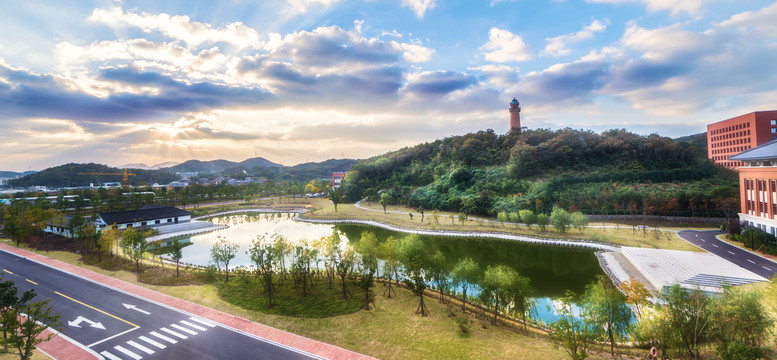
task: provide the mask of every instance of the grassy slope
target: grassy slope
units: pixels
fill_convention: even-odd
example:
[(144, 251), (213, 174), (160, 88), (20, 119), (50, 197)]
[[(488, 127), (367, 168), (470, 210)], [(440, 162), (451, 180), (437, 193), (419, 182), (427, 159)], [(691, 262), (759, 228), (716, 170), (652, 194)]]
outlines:
[[(247, 310), (222, 300), (218, 295), (217, 287), (212, 285), (157, 286), (137, 282), (135, 274), (124, 271), (109, 271), (81, 263), (79, 255), (67, 252), (51, 251), (42, 254), (132, 283), (283, 330), (383, 359), (561, 359), (566, 357), (564, 351), (545, 339), (525, 336), (486, 323), (486, 328), (481, 327), (481, 321), (473, 321), (471, 336), (460, 336), (455, 321), (448, 318), (448, 308), (433, 299), (426, 298), (426, 303), (432, 315), (425, 318), (413, 315), (419, 300), (405, 289), (397, 289), (398, 297), (390, 299), (381, 296), (383, 288), (380, 284), (376, 288), (376, 308), (370, 312), (362, 311), (347, 315), (320, 319), (297, 318), (273, 315)], [(591, 359), (602, 359), (594, 355)]]

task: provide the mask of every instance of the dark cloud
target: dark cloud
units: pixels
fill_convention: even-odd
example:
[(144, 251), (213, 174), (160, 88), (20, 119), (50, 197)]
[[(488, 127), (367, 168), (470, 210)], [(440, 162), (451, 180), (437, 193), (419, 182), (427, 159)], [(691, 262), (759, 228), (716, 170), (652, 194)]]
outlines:
[(661, 84), (665, 81), (674, 77), (686, 74), (693, 69), (688, 63), (674, 62), (662, 62), (638, 59), (636, 60), (631, 60), (621, 65), (613, 67), (611, 71), (613, 76), (609, 85), (610, 88), (624, 90), (628, 90)]
[(340, 67), (359, 63), (364, 64), (375, 65), (397, 63), (401, 58), (403, 51), (384, 41), (367, 39), (344, 30), (336, 26), (319, 28), (312, 32), (301, 32), (287, 36), (281, 46), (273, 50), (273, 55), (287, 58), (302, 66), (325, 67)]
[(415, 77), (406, 87), (409, 92), (425, 96), (440, 96), (445, 95), (454, 91), (464, 89), (479, 82), (474, 76), (461, 73), (446, 71), (430, 72), (422, 73)]
[(586, 99), (595, 91), (606, 85), (609, 79), (609, 72), (610, 64), (604, 59), (598, 59), (582, 60), (571, 63), (557, 65), (542, 72), (528, 75), (522, 79), (518, 86), (519, 96), (538, 105), (572, 101), (585, 102), (590, 101)]

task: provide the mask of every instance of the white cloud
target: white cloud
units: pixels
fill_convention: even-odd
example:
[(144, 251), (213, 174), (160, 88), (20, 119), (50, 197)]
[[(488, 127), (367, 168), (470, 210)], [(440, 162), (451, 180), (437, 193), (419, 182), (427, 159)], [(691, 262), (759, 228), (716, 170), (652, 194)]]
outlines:
[(191, 21), (188, 16), (169, 15), (164, 13), (156, 14), (125, 12), (120, 7), (113, 7), (109, 9), (95, 9), (88, 20), (102, 23), (112, 26), (129, 26), (136, 27), (148, 33), (158, 31), (173, 39), (180, 40), (191, 46), (198, 46), (204, 43), (226, 42), (241, 48), (259, 48), (264, 45), (258, 33), (253, 29), (240, 22), (229, 23), (223, 28), (217, 29), (206, 23)]
[(402, 0), (402, 6), (410, 8), (416, 15), (421, 20), (424, 16), (426, 11), (435, 7), (437, 0)]
[(432, 57), (435, 52), (435, 50), (417, 44), (409, 43), (400, 43), (392, 41), (393, 45), (400, 48), (403, 52), (403, 59), (410, 63), (421, 63), (429, 61)]
[(500, 63), (525, 61), (530, 59), (529, 49), (520, 36), (512, 34), (510, 31), (492, 27), (489, 32), (489, 42), (482, 46), (480, 50), (489, 50), (484, 55), (486, 60)]
[(777, 6), (777, 2), (771, 5), (756, 11), (748, 11), (737, 14), (722, 22), (717, 25), (715, 29), (724, 30), (736, 30), (740, 32), (751, 32), (760, 36), (768, 37), (773, 39), (774, 35), (777, 34)]
[(316, 4), (328, 8), (340, 0), (287, 0), (287, 4), (282, 11), (285, 13), (295, 14), (304, 13), (309, 9), (311, 5)]
[(679, 1), (675, 0), (585, 0), (591, 2), (601, 3), (618, 4), (639, 2), (645, 5), (649, 11), (655, 12), (660, 11), (669, 11), (673, 15), (677, 15), (681, 12), (685, 12), (689, 15), (697, 15), (702, 6), (705, 3), (711, 2), (711, 0), (683, 0)]
[(547, 43), (545, 49), (540, 53), (544, 55), (559, 56), (570, 54), (571, 50), (567, 47), (571, 44), (584, 40), (593, 38), (594, 33), (604, 31), (609, 24), (609, 20), (605, 20), (602, 22), (596, 19), (589, 25), (577, 32), (556, 37), (546, 39)]

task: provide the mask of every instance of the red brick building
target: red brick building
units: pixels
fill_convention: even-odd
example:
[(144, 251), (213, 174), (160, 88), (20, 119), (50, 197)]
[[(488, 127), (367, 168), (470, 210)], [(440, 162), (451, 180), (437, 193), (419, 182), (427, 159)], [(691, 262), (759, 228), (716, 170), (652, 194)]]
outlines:
[(509, 110), (510, 112), (510, 131), (520, 131), (521, 126), (520, 117), (520, 113), (521, 109), (518, 100), (515, 98), (511, 101)]
[(740, 219), (773, 235), (777, 235), (777, 138), (731, 157), (727, 160), (745, 164), (739, 169), (740, 187), (741, 211), (739, 215)]
[(741, 161), (730, 161), (729, 157), (762, 144), (771, 140), (777, 138), (777, 111), (757, 111), (708, 125), (707, 130), (708, 157), (715, 163), (734, 169), (745, 164)]

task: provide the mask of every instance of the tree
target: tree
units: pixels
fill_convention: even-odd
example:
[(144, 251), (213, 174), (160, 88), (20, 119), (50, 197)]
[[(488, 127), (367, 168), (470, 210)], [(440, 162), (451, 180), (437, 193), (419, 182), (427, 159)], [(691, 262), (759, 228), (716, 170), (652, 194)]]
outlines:
[(342, 187), (334, 187), (330, 193), (330, 199), (334, 205), (335, 211), (336, 213), (337, 211), (338, 204), (342, 203), (344, 196), (343, 192)]
[(664, 318), (669, 327), (669, 343), (677, 348), (679, 352), (685, 352), (689, 358), (699, 359), (701, 346), (710, 340), (710, 326), (711, 315), (710, 298), (700, 290), (690, 290), (683, 288), (679, 285), (672, 285), (661, 294), (660, 299), (663, 303), (661, 310), (665, 313)]
[(370, 310), (370, 304), (374, 303), (375, 296), (372, 290), (374, 282), (374, 277), (378, 267), (378, 240), (372, 232), (363, 232), (358, 244), (357, 251), (359, 255), (361, 274), (358, 284), (365, 294), (364, 301), (364, 310)]
[(392, 288), (392, 278), (396, 275), (400, 262), (400, 255), (399, 242), (392, 236), (387, 239), (384, 243), (380, 245), (379, 252), (383, 261), (383, 273), (388, 281), (388, 286), (384, 294), (388, 293), (388, 298), (391, 298), (392, 290), (396, 296), (396, 292)]
[(424, 209), (423, 207), (419, 207), (417, 210), (421, 215), (421, 222), (425, 221), (424, 220)]
[[(13, 319), (7, 316), (8, 322), (4, 321), (4, 325), (12, 325), (12, 335), (7, 339), (18, 350), (21, 360), (25, 360), (30, 358), (35, 347), (42, 342), (50, 340), (55, 334), (51, 333), (44, 337), (40, 335), (48, 328), (56, 329), (60, 330), (59, 313), (55, 313), (49, 304), (51, 299), (47, 299), (27, 304), (22, 308), (18, 308), (18, 313), (14, 314)], [(20, 319), (23, 313), (23, 320)]]
[(503, 211), (497, 214), (497, 220), (502, 224), (500, 225), (504, 226), (504, 223), (508, 221), (509, 217), (508, 213)]
[(462, 289), (462, 311), (466, 311), (467, 291), (469, 286), (476, 284), (479, 279), (480, 271), (479, 265), (475, 261), (468, 257), (459, 260), (452, 271), (451, 276), (454, 284)]
[(567, 293), (567, 295), (559, 300), (557, 309), (559, 317), (556, 321), (550, 324), (551, 331), (550, 335), (552, 339), (560, 343), (570, 357), (574, 360), (582, 360), (588, 357), (587, 350), (588, 346), (592, 344), (595, 336), (588, 325), (581, 319), (577, 315), (573, 309), (575, 304), (573, 294)]
[(497, 324), (499, 309), (502, 308), (506, 312), (507, 308), (512, 301), (512, 292), (518, 276), (517, 272), (513, 269), (504, 265), (490, 266), (486, 269), (481, 285), (481, 289), (480, 298), (486, 303), (490, 304), (494, 310), (493, 324)]
[(225, 276), (225, 281), (229, 281), (229, 263), (236, 255), (239, 249), (239, 245), (231, 243), (228, 239), (224, 238), (219, 235), (216, 242), (212, 245), (211, 250), (211, 257), (215, 262), (224, 264)]
[(524, 326), (524, 333), (528, 335), (527, 322), (527, 317), (534, 313), (534, 309), (536, 305), (536, 301), (534, 297), (535, 291), (530, 282), (530, 279), (519, 274), (517, 276), (512, 287), (511, 292), (513, 312), (519, 314)]
[(521, 220), (521, 218), (518, 212), (510, 212), (508, 215), (508, 217), (509, 221), (513, 223), (514, 223), (517, 227)]
[(132, 228), (128, 228), (123, 232), (122, 237), (121, 244), (124, 250), (136, 264), (137, 272), (140, 273), (140, 262), (142, 259), (143, 255), (147, 250), (149, 246), (145, 238), (145, 234), (141, 232), (136, 231)]
[[(13, 334), (14, 325), (18, 318), (17, 309), (24, 307), (26, 303), (33, 299), (36, 295), (35, 290), (29, 290), (24, 292), (20, 298), (18, 295), (18, 289), (12, 280), (0, 281), (0, 323), (3, 334), (3, 339), (4, 351), (8, 352), (8, 345), (12, 344), (8, 339), (8, 334), (10, 330)], [(0, 272), (0, 276), (2, 276), (3, 272)]]
[(589, 219), (588, 216), (578, 211), (575, 212), (571, 214), (571, 219), (573, 227), (581, 232), (587, 227), (589, 223)]
[(761, 292), (736, 288), (726, 287), (722, 295), (713, 302), (712, 309), (712, 327), (711, 331), (717, 343), (716, 352), (722, 359), (753, 359), (768, 358), (769, 348), (764, 344), (772, 333), (772, 328), (774, 321), (764, 307)]
[(355, 257), (352, 249), (349, 248), (342, 252), (340, 257), (336, 265), (336, 272), (341, 280), (341, 284), (343, 299), (347, 299), (348, 294), (347, 281), (349, 275), (352, 271), (355, 261)]
[(384, 214), (388, 213), (387, 212), (387, 207), (390, 202), (391, 202), (392, 196), (388, 193), (385, 192), (381, 194), (379, 202), (383, 208), (384, 210)]
[(536, 222), (537, 222), (537, 217), (532, 210), (525, 209), (519, 211), (520, 220), (525, 224), (526, 224), (529, 229), (531, 229), (531, 225)]
[(569, 213), (564, 209), (557, 206), (554, 206), (551, 213), (550, 218), (553, 225), (560, 233), (565, 233), (567, 229), (572, 222), (572, 219)]
[[(276, 256), (276, 250), (272, 243), (269, 242), (267, 235), (258, 235), (253, 241), (247, 253), (250, 257), (261, 280), (264, 286), (268, 301), (268, 308), (272, 308), (273, 282), (274, 269), (277, 263)], [(274, 238), (281, 235), (275, 234)]]
[(427, 249), (423, 242), (417, 234), (413, 234), (403, 239), (400, 246), (400, 250), (401, 258), (406, 270), (406, 277), (404, 282), (409, 289), (417, 296), (419, 296), (419, 304), (415, 313), (423, 316), (427, 316), (429, 312), (424, 303), (424, 293), (427, 287), (427, 283), (430, 281), (428, 272), (429, 256)]
[(626, 303), (632, 307), (638, 321), (642, 319), (645, 307), (648, 305), (652, 294), (641, 282), (631, 277), (630, 279), (621, 283), (620, 288), (626, 295)]
[(614, 356), (614, 346), (616, 339), (625, 333), (631, 319), (631, 311), (626, 303), (626, 299), (616, 286), (604, 275), (598, 275), (596, 281), (588, 285), (582, 301), (584, 310), (584, 315), (590, 324), (594, 325), (599, 332), (604, 332), (611, 346), (611, 355)]
[(183, 255), (183, 249), (184, 245), (180, 241), (174, 240), (169, 253), (168, 253), (173, 261), (175, 262), (176, 266), (176, 277), (179, 277), (179, 264), (182, 259)]
[(536, 215), (536, 221), (541, 231), (545, 231), (547, 224), (548, 226), (549, 220), (549, 216), (541, 213)]
[(449, 280), (448, 271), (446, 267), (446, 259), (444, 254), (440, 251), (436, 250), (429, 256), (429, 276), (436, 286), (440, 296), (439, 297), (440, 302), (445, 302), (445, 294), (447, 293)]

